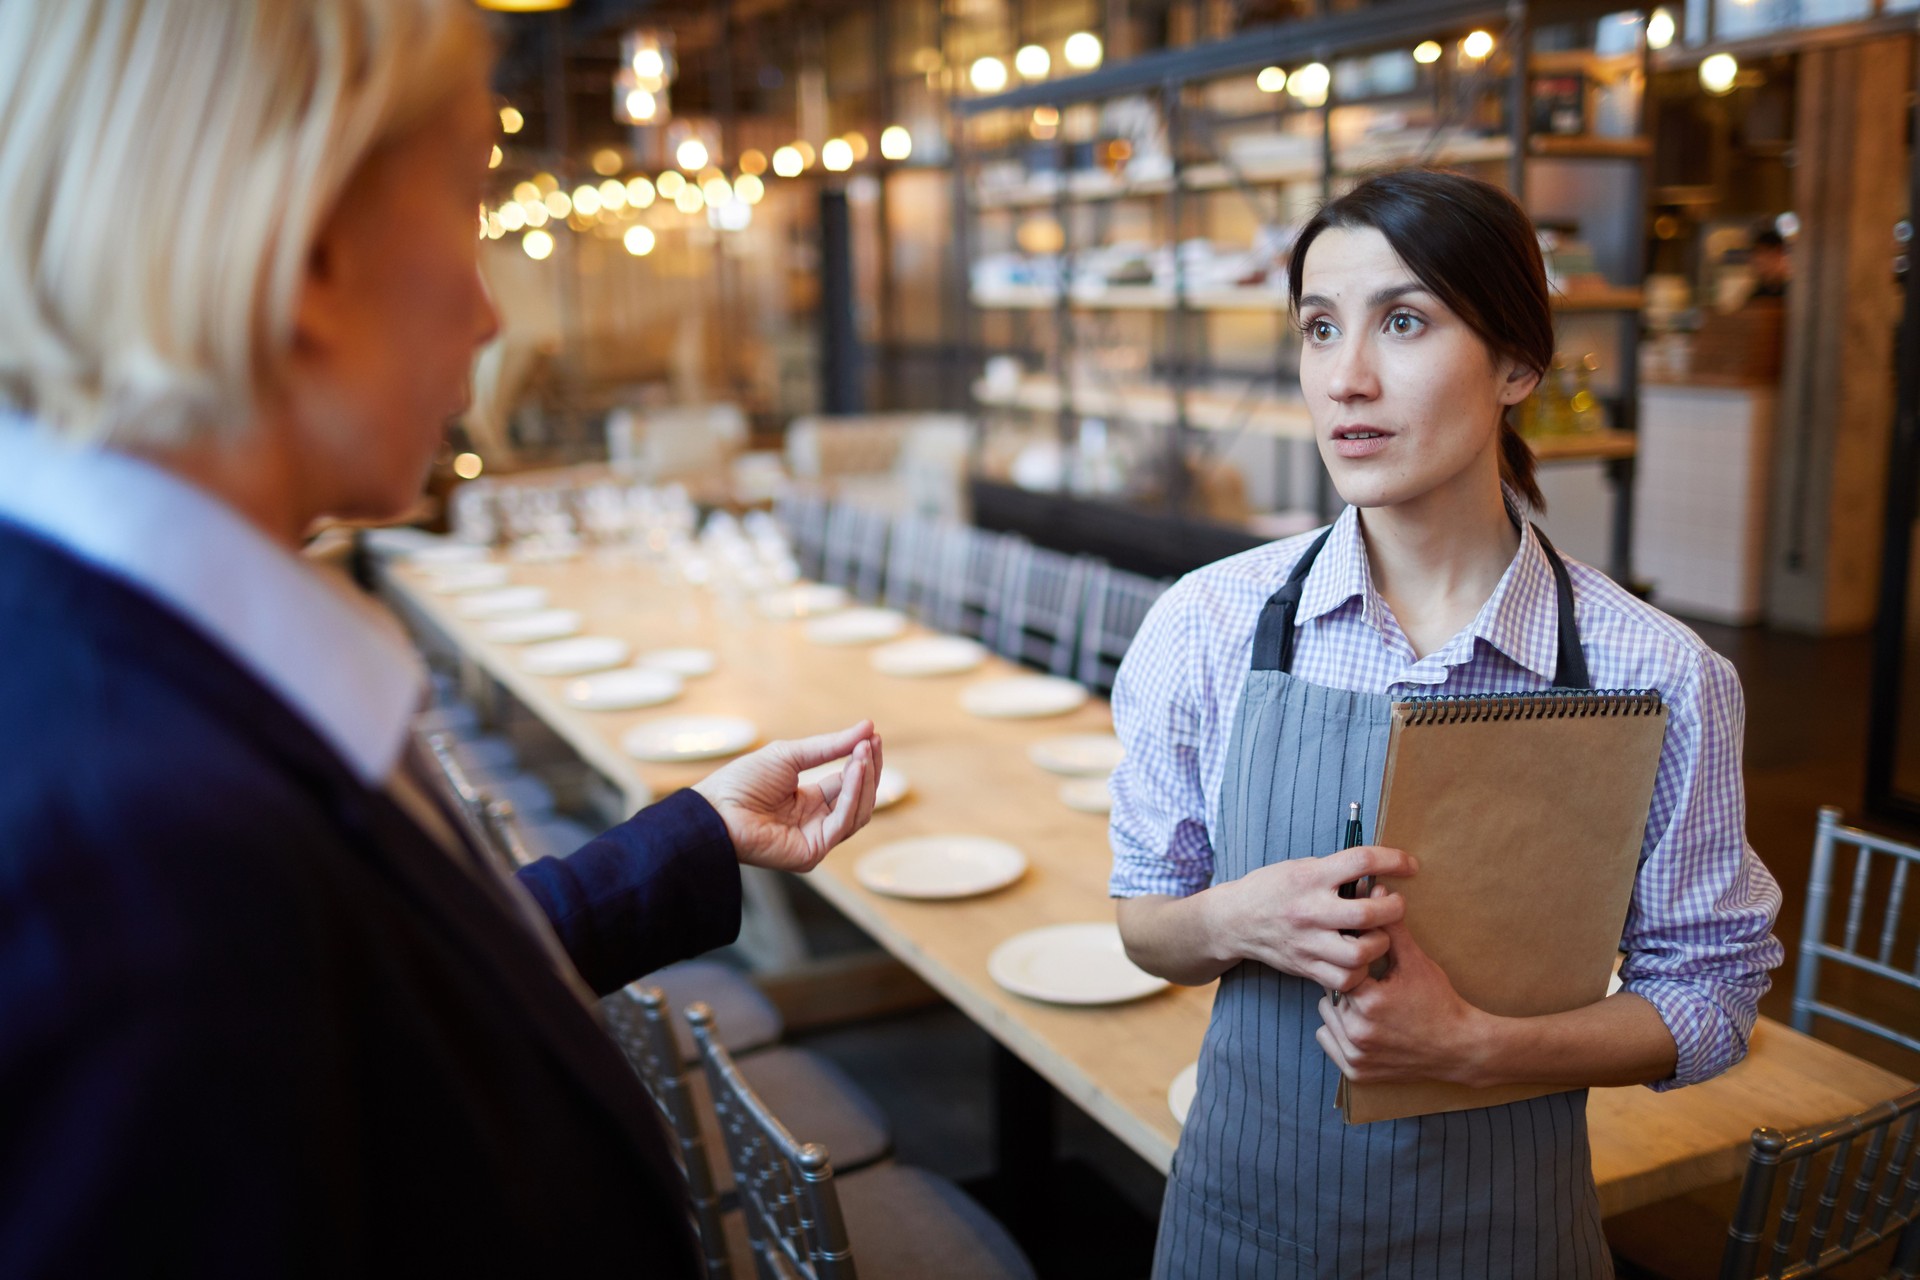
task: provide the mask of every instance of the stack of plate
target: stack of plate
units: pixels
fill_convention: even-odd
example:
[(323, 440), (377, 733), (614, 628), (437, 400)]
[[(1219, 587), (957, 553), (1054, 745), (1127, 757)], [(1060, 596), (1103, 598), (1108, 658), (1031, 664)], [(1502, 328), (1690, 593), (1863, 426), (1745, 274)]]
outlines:
[(656, 719), (638, 726), (623, 736), (622, 747), (631, 757), (650, 762), (678, 762), (704, 760), (737, 754), (754, 744), (759, 735), (758, 727), (751, 721), (739, 717), (717, 716), (685, 716)]
[(1076, 710), (1086, 702), (1089, 695), (1083, 686), (1064, 678), (1045, 676), (1015, 676), (981, 681), (969, 686), (962, 694), (961, 705), (971, 714), (985, 718), (1035, 718), (1062, 715)]
[(907, 678), (924, 678), (956, 674), (974, 670), (986, 661), (989, 651), (977, 641), (954, 636), (928, 636), (887, 644), (872, 653), (871, 664), (875, 670), (888, 675)]
[(562, 695), (570, 705), (582, 710), (601, 711), (627, 710), (662, 704), (679, 696), (682, 691), (681, 677), (664, 670), (637, 666), (605, 671), (570, 682)]
[(807, 623), (804, 634), (809, 641), (822, 645), (845, 646), (876, 643), (893, 639), (903, 633), (909, 623), (906, 616), (894, 610), (877, 608), (859, 608), (833, 613)]
[(499, 619), (484, 624), (480, 630), (482, 637), (495, 643), (524, 644), (558, 639), (578, 634), (582, 625), (582, 616), (575, 610), (554, 609)]
[(1011, 885), (1025, 874), (1028, 864), (1024, 853), (1010, 844), (983, 836), (942, 835), (903, 840), (884, 845), (861, 858), (852, 868), (856, 879), (871, 891), (889, 896), (916, 899), (951, 899), (980, 895)]
[(619, 666), (629, 659), (631, 651), (628, 642), (614, 637), (598, 636), (576, 636), (535, 645), (522, 653), (519, 666), (530, 674), (546, 676), (563, 676), (578, 675)]
[(1156, 993), (1169, 985), (1166, 981), (1142, 971), (1127, 958), (1116, 924), (1108, 922), (1059, 924), (1028, 931), (1005, 941), (989, 955), (988, 974), (1004, 989), (1035, 1000), (1072, 1005), (1100, 1005), (1126, 1002)]

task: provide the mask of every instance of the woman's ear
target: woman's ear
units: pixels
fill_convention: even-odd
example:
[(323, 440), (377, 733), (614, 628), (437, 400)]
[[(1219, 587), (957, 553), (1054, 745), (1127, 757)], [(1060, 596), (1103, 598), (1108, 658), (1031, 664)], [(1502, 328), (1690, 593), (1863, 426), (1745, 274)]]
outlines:
[(1509, 406), (1516, 405), (1527, 399), (1537, 387), (1541, 379), (1541, 371), (1529, 367), (1516, 361), (1507, 360), (1502, 362), (1503, 377), (1499, 395), (1502, 404)]

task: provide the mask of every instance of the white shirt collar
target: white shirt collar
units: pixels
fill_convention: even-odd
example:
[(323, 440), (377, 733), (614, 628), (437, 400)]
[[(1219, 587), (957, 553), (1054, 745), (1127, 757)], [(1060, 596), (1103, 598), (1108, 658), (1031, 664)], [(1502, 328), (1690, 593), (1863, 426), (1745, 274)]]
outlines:
[(398, 623), (378, 605), (280, 546), (215, 498), (152, 464), (111, 450), (68, 446), (26, 422), (0, 414), (0, 519), (9, 520), (155, 597), (204, 631), (299, 714), (369, 786), (381, 786), (395, 767), (425, 683), (421, 665)]

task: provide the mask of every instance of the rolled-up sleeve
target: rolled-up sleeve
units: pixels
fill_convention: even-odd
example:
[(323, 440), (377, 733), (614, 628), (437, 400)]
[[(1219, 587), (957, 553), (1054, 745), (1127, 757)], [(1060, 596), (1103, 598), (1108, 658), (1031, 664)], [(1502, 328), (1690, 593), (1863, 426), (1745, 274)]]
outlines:
[(1125, 753), (1111, 780), (1110, 840), (1113, 856), (1109, 893), (1116, 898), (1155, 895), (1187, 896), (1206, 887), (1212, 878), (1213, 852), (1208, 839), (1206, 802), (1201, 772), (1201, 744), (1217, 727), (1204, 688), (1205, 646), (1196, 642), (1191, 579), (1171, 588), (1150, 610), (1117, 672), (1112, 702), (1115, 727)]
[(1776, 882), (1746, 840), (1742, 754), (1744, 703), (1737, 676), (1726, 659), (1703, 648), (1693, 671), (1667, 694), (1669, 721), (1649, 816), (1645, 847), (1623, 938), (1622, 988), (1649, 1001), (1661, 1015), (1678, 1048), (1675, 1074), (1649, 1086), (1661, 1091), (1701, 1082), (1724, 1071), (1744, 1057), (1761, 998), (1785, 952), (1771, 931), (1782, 899)]

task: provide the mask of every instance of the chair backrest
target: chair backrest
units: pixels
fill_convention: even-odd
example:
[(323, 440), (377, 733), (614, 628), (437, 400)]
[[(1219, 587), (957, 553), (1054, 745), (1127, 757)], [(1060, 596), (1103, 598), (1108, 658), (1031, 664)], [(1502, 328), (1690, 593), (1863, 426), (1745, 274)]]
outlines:
[(509, 875), (519, 868), (527, 866), (537, 860), (537, 856), (526, 846), (513, 805), (505, 800), (488, 800), (483, 809), (484, 828), (488, 836), (487, 846), (489, 850), (506, 869)]
[(1040, 667), (1056, 676), (1069, 676), (1075, 665), (1075, 643), (1083, 616), (1089, 561), (1021, 542), (1011, 546), (1004, 556), (997, 635), (992, 638), (993, 647), (1008, 659)]
[(820, 494), (792, 488), (776, 501), (775, 516), (782, 526), (802, 575), (816, 581), (822, 580), (830, 504)]
[[(467, 840), (491, 860), (496, 868), (510, 875), (516, 868), (509, 851), (499, 842), (488, 816), (489, 806), (496, 804), (481, 786), (473, 781), (454, 751), (452, 735), (441, 732), (415, 730), (418, 752), (436, 768), (427, 781), (437, 789), (457, 819)], [(512, 806), (505, 806), (510, 818)]]
[(895, 520), (888, 546), (883, 596), (886, 604), (924, 621), (930, 621), (938, 594), (942, 524), (924, 517), (908, 515)]
[(697, 1002), (686, 1010), (710, 1087), (739, 1202), (758, 1268), (763, 1276), (797, 1274), (807, 1280), (851, 1280), (856, 1275), (827, 1150), (818, 1144), (799, 1144), (744, 1081), (713, 1029), (711, 1009)]
[(848, 588), (857, 599), (871, 603), (879, 598), (886, 562), (890, 517), (886, 512), (852, 503), (841, 502), (834, 504), (827, 522), (821, 581)]
[(1006, 559), (1020, 540), (1007, 535), (958, 524), (943, 526), (939, 538), (937, 594), (930, 621), (938, 630), (991, 642), (998, 628), (998, 613), (1005, 599), (1001, 587)]
[(1093, 567), (1086, 589), (1085, 618), (1080, 630), (1079, 655), (1074, 675), (1079, 682), (1101, 693), (1110, 692), (1120, 663), (1151, 606), (1167, 588), (1167, 582), (1143, 577), (1102, 563)]
[[(1890, 1277), (1911, 1280), (1920, 1269), (1920, 1194), (1920, 1088), (1836, 1123), (1790, 1134), (1765, 1128), (1754, 1131), (1746, 1175), (1722, 1260), (1721, 1280), (1751, 1280), (1758, 1275), (1780, 1278), (1820, 1275), (1890, 1239), (1895, 1240)], [(1818, 1180), (1817, 1203), (1806, 1204), (1807, 1187)], [(1812, 1217), (1804, 1242), (1799, 1239), (1801, 1218)], [(1783, 1165), (1789, 1172), (1783, 1188), (1778, 1177)], [(1770, 1221), (1773, 1227), (1771, 1242), (1765, 1238)]]
[[(1920, 944), (1903, 929), (1902, 909), (1910, 875), (1920, 857), (1920, 849), (1843, 825), (1838, 808), (1820, 809), (1791, 1019), (1795, 1029), (1810, 1033), (1818, 1016), (1885, 1038), (1912, 1051), (1920, 1052), (1920, 1039), (1819, 998), (1822, 964), (1829, 961), (1871, 975), (1875, 979), (1920, 992)], [(1839, 869), (1842, 845), (1854, 848), (1844, 921), (1838, 942), (1830, 939), (1829, 920), (1833, 912), (1833, 880)], [(1895, 953), (1903, 940), (1915, 950), (1906, 957)]]

